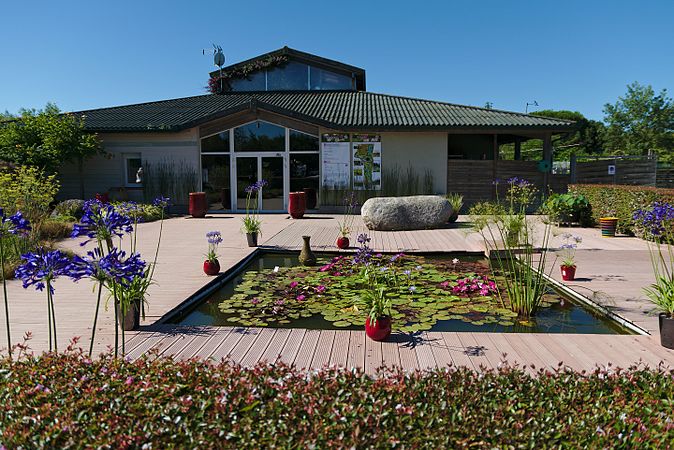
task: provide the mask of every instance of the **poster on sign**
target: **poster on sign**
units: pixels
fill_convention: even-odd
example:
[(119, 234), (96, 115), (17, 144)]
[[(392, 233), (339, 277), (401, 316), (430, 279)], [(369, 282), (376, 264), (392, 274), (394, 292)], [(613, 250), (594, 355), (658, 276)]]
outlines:
[(350, 140), (348, 134), (333, 134), (322, 134), (321, 139), (322, 171), (322, 186), (329, 189), (348, 189), (350, 186)]
[(382, 169), (381, 164), (381, 139), (380, 135), (374, 134), (354, 134), (352, 139), (353, 171), (353, 188), (356, 190), (381, 190)]

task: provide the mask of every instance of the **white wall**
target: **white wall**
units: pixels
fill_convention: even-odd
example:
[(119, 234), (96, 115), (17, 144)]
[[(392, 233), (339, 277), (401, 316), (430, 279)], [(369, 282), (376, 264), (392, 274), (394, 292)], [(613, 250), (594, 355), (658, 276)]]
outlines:
[[(84, 168), (84, 177), (85, 198), (90, 198), (99, 192), (106, 192), (113, 188), (125, 186), (125, 171), (123, 154), (127, 153), (140, 154), (143, 162), (155, 163), (167, 159), (171, 159), (177, 162), (183, 161), (187, 164), (192, 165), (198, 174), (200, 163), (197, 128), (175, 133), (171, 132), (136, 133), (103, 133), (99, 135), (103, 143), (107, 156), (97, 156), (86, 161)], [(61, 182), (61, 190), (58, 199), (80, 198), (80, 179), (76, 164), (65, 164), (59, 172), (59, 178)], [(140, 200), (142, 193), (138, 191), (130, 195), (133, 199)]]
[(434, 194), (446, 194), (447, 186), (447, 133), (417, 132), (397, 132), (395, 133), (381, 133), (382, 149), (382, 170), (385, 171), (397, 164), (404, 172), (411, 164), (414, 168), (422, 181), (426, 170), (430, 170), (433, 176)]

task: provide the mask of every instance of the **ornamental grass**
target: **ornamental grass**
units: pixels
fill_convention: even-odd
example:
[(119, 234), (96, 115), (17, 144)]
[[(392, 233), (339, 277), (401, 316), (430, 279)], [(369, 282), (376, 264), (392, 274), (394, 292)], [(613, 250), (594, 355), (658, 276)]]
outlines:
[(614, 369), (580, 373), (558, 370), (531, 375), (519, 368), (505, 365), (497, 371), (474, 372), (463, 368), (410, 373), (387, 371), (371, 377), (359, 371), (329, 368), (316, 371), (301, 371), (282, 365), (259, 365), (253, 368), (149, 357), (130, 362), (107, 354), (93, 360), (71, 347), (70, 352), (0, 361), (0, 445), (6, 448), (270, 448), (536, 448), (669, 448), (674, 434), (674, 371), (636, 369), (624, 370)]

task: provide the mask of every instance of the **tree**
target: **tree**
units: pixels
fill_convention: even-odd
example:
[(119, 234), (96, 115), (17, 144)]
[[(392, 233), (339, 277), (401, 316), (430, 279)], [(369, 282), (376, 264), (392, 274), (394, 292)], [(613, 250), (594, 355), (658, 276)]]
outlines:
[(604, 110), (607, 127), (606, 136), (606, 147), (611, 154), (620, 155), (646, 155), (651, 151), (656, 152), (663, 161), (674, 161), (674, 107), (672, 99), (668, 96), (665, 88), (657, 95), (650, 85), (642, 86), (637, 81), (627, 86), (627, 93), (614, 104), (606, 104)]
[(0, 161), (29, 166), (37, 167), (48, 173), (56, 173), (64, 162), (74, 162), (78, 164), (80, 173), (80, 195), (84, 197), (83, 172), (83, 165), (85, 160), (104, 151), (97, 135), (84, 131), (84, 117), (71, 114), (62, 114), (56, 105), (48, 103), (43, 110), (20, 110), (20, 116), (13, 120), (7, 121), (0, 124)]

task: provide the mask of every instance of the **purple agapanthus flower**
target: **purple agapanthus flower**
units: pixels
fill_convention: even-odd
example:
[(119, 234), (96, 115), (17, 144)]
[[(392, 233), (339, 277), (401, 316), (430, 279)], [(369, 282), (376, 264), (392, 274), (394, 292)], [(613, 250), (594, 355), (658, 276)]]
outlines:
[(216, 245), (220, 244), (223, 240), (220, 231), (211, 231), (206, 234), (207, 240), (209, 244)]
[(128, 285), (136, 278), (142, 276), (146, 265), (145, 261), (140, 258), (140, 254), (134, 253), (127, 258), (125, 252), (115, 248), (99, 261), (100, 270), (111, 280), (122, 285)]
[(640, 209), (634, 212), (633, 218), (639, 228), (643, 229), (650, 233), (655, 237), (659, 237), (669, 229), (674, 222), (674, 205), (664, 202), (654, 202), (649, 209)]
[(360, 233), (357, 238), (357, 242), (363, 245), (370, 242), (371, 240), (371, 239), (367, 234), (363, 233)]
[(259, 180), (246, 188), (245, 191), (247, 193), (255, 193), (262, 189), (262, 188), (268, 184), (269, 183), (265, 180)]
[(3, 208), (0, 208), (0, 238), (7, 234), (7, 233), (15, 235), (26, 235), (31, 229), (29, 221), (23, 217), (22, 213), (18, 212), (8, 217), (5, 214)]
[(35, 252), (22, 255), (23, 264), (18, 267), (15, 272), (16, 278), (21, 280), (23, 284), (23, 288), (27, 288), (34, 285), (37, 290), (42, 291), (48, 283), (51, 292), (53, 295), (54, 289), (50, 282), (61, 276), (71, 276), (71, 259), (64, 253), (59, 250), (47, 251), (42, 247)]
[(113, 236), (117, 236), (121, 237), (125, 234), (133, 231), (132, 220), (130, 217), (116, 211), (114, 206), (104, 204), (97, 200), (90, 200), (85, 203), (83, 210), (83, 215), (79, 223), (74, 225), (71, 237), (87, 236), (89, 239), (79, 245), (85, 246), (90, 240), (104, 241), (109, 240)]
[(168, 207), (171, 205), (169, 197), (164, 197), (163, 195), (159, 195), (158, 197), (154, 199), (153, 204), (153, 205), (157, 207), (164, 208), (163, 209)]
[(516, 177), (512, 177), (507, 180), (507, 183), (512, 186), (523, 187), (527, 187), (532, 186), (532, 183), (525, 179), (515, 176)]

